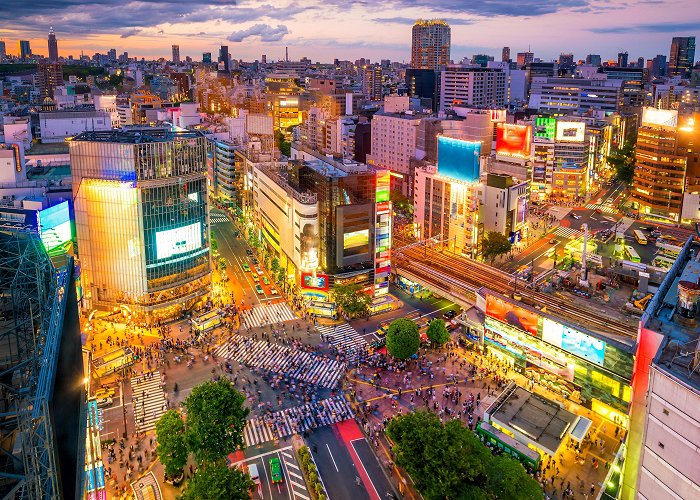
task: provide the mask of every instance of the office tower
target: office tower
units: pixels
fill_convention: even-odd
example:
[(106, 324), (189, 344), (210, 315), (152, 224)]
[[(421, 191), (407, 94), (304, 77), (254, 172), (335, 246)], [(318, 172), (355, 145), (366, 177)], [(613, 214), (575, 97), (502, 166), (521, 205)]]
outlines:
[(672, 41), (668, 66), (668, 74), (671, 76), (681, 76), (685, 77), (689, 76), (690, 72), (694, 65), (695, 51), (695, 45), (696, 39), (693, 35), (689, 37), (673, 37)]
[(206, 52), (202, 54), (202, 63), (205, 64), (211, 64), (212, 60), (212, 57), (211, 52)]
[(6, 57), (6, 47), (5, 42), (0, 40), (0, 62), (4, 61)]
[(30, 43), (28, 40), (20, 40), (19, 43), (19, 51), (20, 57), (23, 61), (24, 60), (31, 56), (31, 52)]
[(405, 76), (405, 82), (409, 96), (425, 99), (430, 99), (430, 106), (433, 110), (437, 110), (439, 99), (437, 72), (433, 70), (407, 68)]
[(523, 68), (526, 65), (534, 61), (534, 55), (533, 53), (528, 51), (529, 52), (521, 52), (517, 53), (517, 65), (519, 69)]
[(116, 61), (117, 59), (117, 52), (115, 48), (111, 49), (107, 52), (107, 57), (109, 61)]
[(440, 110), (442, 111), (456, 105), (466, 107), (502, 107), (505, 103), (506, 74), (501, 69), (487, 68), (472, 68), (460, 65), (449, 65), (441, 72), (440, 95)]
[(262, 54), (261, 59), (261, 63), (263, 64), (267, 64), (267, 58), (266, 54)]
[(472, 56), (472, 61), (471, 59), (472, 64), (476, 64), (480, 66), (485, 68), (488, 64), (489, 61), (493, 61), (494, 58), (485, 54), (476, 54)]
[(142, 318), (154, 314), (159, 317), (179, 317), (209, 292), (211, 267), (208, 220), (207, 163), (207, 139), (198, 132), (153, 128), (137, 128), (106, 132), (85, 132), (69, 142), (71, 169), (84, 310), (111, 309), (124, 305)]
[(626, 52), (619, 52), (618, 54), (617, 65), (618, 67), (625, 68), (628, 66), (628, 53)]
[(691, 180), (697, 177), (695, 163), (689, 164), (688, 157), (697, 158), (697, 153), (700, 149), (700, 127), (694, 124), (695, 116), (680, 118), (677, 110), (664, 110), (652, 108), (644, 108), (638, 134), (635, 155), (636, 161), (632, 189), (632, 206), (641, 214), (651, 214), (672, 222), (679, 222), (686, 183), (697, 184)]
[(52, 26), (50, 29), (48, 36), (48, 56), (49, 62), (57, 62), (59, 57), (58, 54), (58, 49), (57, 40)]
[(652, 61), (652, 65), (651, 72), (653, 76), (665, 76), (667, 73), (667, 60), (665, 55), (657, 55)]
[(559, 57), (558, 63), (560, 68), (566, 71), (570, 71), (575, 68), (574, 55), (570, 53), (566, 54), (562, 53)]
[(225, 72), (229, 72), (230, 59), (228, 46), (223, 45), (220, 47), (218, 61), (219, 65), (219, 69)]
[(362, 73), (362, 89), (365, 99), (372, 100), (372, 101), (381, 100), (382, 94), (382, 71), (381, 66), (374, 64), (375, 65), (364, 66)]
[(63, 79), (62, 66), (60, 62), (53, 62), (39, 61), (37, 68), (37, 74), (40, 93), (42, 99), (50, 98), (54, 98), (54, 91), (57, 86), (61, 86), (64, 82)]
[(644, 57), (639, 57), (637, 61), (637, 68), (644, 68), (645, 66), (645, 62)]
[(591, 110), (610, 112), (618, 111), (623, 102), (622, 80), (595, 80), (575, 78), (554, 78), (539, 76), (533, 78), (531, 82), (529, 105), (530, 109), (537, 109), (543, 113), (558, 114), (582, 113)]
[(443, 20), (417, 20), (413, 26), (412, 31), (412, 39), (411, 68), (418, 69), (427, 69), (438, 70), (450, 63), (450, 56), (451, 32), (447, 22)]
[(510, 62), (510, 47), (503, 47), (502, 52), (502, 62)]
[(598, 54), (590, 54), (586, 56), (586, 64), (589, 65), (597, 66), (601, 66), (602, 62), (601, 56)]
[(176, 65), (180, 63), (180, 52), (179, 45), (173, 44), (172, 47), (172, 62)]

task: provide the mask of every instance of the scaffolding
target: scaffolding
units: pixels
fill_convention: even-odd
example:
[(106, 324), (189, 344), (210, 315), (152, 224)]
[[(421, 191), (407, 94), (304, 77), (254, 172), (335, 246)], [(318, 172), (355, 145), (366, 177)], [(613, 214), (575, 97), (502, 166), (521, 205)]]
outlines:
[(0, 497), (11, 499), (52, 499), (61, 497), (57, 463), (56, 446), (50, 404), (52, 398), (68, 288), (72, 272), (72, 258), (66, 257), (57, 267), (51, 262), (37, 234), (28, 230), (0, 228), (0, 395)]

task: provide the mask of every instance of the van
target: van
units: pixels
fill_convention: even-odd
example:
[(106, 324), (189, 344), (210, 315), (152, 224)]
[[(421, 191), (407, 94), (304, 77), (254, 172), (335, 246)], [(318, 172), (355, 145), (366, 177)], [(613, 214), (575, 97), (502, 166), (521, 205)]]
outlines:
[(251, 478), (256, 484), (260, 482), (260, 479), (258, 471), (257, 466), (256, 464), (250, 464), (246, 467), (248, 468), (248, 472)]

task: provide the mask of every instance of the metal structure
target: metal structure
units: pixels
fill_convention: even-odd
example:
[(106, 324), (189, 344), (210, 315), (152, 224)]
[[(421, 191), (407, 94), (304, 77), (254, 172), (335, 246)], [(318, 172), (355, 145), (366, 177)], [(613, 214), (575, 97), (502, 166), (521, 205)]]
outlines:
[(68, 289), (73, 265), (72, 258), (67, 257), (58, 268), (50, 260), (37, 234), (28, 230), (0, 228), (0, 306), (2, 315), (0, 321), (0, 458), (0, 496), (10, 499), (52, 499), (61, 497), (53, 422), (50, 410)]

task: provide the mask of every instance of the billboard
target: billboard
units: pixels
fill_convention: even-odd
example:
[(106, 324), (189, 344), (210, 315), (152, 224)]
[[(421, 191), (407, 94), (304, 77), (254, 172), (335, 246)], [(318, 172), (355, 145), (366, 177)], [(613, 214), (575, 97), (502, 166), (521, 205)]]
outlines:
[(554, 139), (556, 131), (556, 119), (552, 117), (537, 117), (535, 120), (535, 124), (534, 133), (535, 137), (540, 137), (550, 139)]
[(584, 142), (585, 136), (585, 122), (558, 121), (556, 124), (556, 140), (563, 142), (577, 142), (579, 143)]
[(156, 232), (156, 258), (160, 260), (199, 249), (202, 245), (202, 226), (201, 221), (187, 226)]
[(490, 121), (494, 123), (502, 122), (506, 122), (507, 110), (503, 109), (499, 109), (497, 110), (489, 110), (490, 116)]
[(665, 110), (648, 107), (643, 108), (642, 125), (651, 125), (666, 126), (675, 128), (678, 123), (678, 110)]
[(486, 315), (515, 327), (529, 333), (538, 338), (538, 330), (541, 317), (536, 313), (532, 312), (493, 295), (488, 294), (486, 298)]
[(344, 233), (343, 238), (344, 243), (342, 248), (346, 249), (353, 248), (361, 246), (367, 246), (369, 242), (369, 229), (365, 229), (346, 233)]
[(547, 342), (573, 354), (588, 360), (600, 366), (604, 365), (606, 343), (572, 328), (558, 323), (544, 317), (542, 327), (542, 339)]
[(301, 287), (307, 289), (311, 289), (328, 290), (329, 286), (329, 282), (328, 275), (324, 274), (316, 274), (314, 277), (314, 274), (309, 272), (301, 272)]
[(72, 239), (72, 234), (69, 205), (68, 200), (38, 212), (38, 226), (40, 238), (45, 249), (49, 253), (56, 249), (62, 248), (62, 245)]
[(390, 202), (390, 190), (391, 172), (387, 170), (383, 171), (377, 172), (376, 179), (376, 192), (375, 190), (376, 198), (376, 203), (386, 202)]
[(521, 158), (529, 157), (531, 148), (531, 126), (525, 125), (519, 125), (507, 123), (497, 123), (496, 154)]
[(441, 136), (438, 136), (438, 174), (442, 176), (466, 182), (475, 182), (479, 180), (480, 170), (479, 158), (481, 146), (481, 142), (468, 141)]

